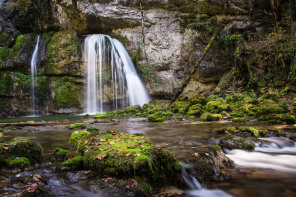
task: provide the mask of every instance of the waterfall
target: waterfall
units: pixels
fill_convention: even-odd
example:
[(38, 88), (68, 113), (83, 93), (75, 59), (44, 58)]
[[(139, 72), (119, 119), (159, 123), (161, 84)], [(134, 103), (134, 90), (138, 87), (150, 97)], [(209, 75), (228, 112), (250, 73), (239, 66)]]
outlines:
[(38, 52), (40, 36), (38, 36), (37, 41), (33, 54), (31, 61), (31, 102), (32, 116), (36, 116), (36, 93), (37, 75), (37, 70)]
[(142, 105), (149, 102), (149, 96), (144, 85), (139, 77), (131, 60), (124, 46), (117, 40), (105, 35), (97, 34), (99, 35), (91, 35), (86, 38), (84, 44), (84, 60), (87, 68), (86, 81), (86, 102), (85, 113), (89, 114), (102, 113), (111, 110), (115, 110), (125, 108), (129, 106), (138, 104)]

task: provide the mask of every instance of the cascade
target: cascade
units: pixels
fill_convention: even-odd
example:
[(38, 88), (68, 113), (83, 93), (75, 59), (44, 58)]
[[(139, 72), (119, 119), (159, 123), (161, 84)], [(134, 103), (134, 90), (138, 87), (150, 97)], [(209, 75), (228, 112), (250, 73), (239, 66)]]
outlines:
[(137, 73), (133, 64), (124, 46), (117, 40), (105, 35), (98, 34), (87, 36), (84, 43), (84, 59), (87, 70), (86, 79), (86, 102), (85, 113), (89, 114), (102, 113), (111, 110), (115, 110), (125, 108), (129, 106), (138, 104), (142, 105), (149, 102), (150, 99), (145, 87)]
[(38, 36), (37, 41), (33, 54), (31, 61), (31, 104), (32, 116), (36, 116), (37, 115), (36, 112), (37, 111), (36, 106), (36, 93), (37, 75), (37, 68), (38, 54), (39, 44), (40, 36)]
[(194, 176), (188, 174), (186, 170), (186, 169), (191, 167), (190, 165), (186, 164), (182, 164), (182, 177), (184, 181), (188, 186), (190, 190), (186, 192), (187, 195), (185, 196), (194, 197), (210, 197), (208, 196), (215, 197), (231, 197), (233, 196), (221, 190), (215, 189), (208, 189), (204, 188)]

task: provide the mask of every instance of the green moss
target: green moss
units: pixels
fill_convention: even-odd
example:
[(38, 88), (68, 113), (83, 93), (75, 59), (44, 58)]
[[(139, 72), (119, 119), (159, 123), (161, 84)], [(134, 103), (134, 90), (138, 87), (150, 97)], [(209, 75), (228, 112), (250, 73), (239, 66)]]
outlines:
[(281, 113), (285, 112), (285, 109), (284, 109), (278, 104), (271, 100), (267, 100), (262, 104), (261, 104), (257, 111), (256, 116), (259, 117), (261, 115), (278, 114), (282, 114)]
[(84, 167), (84, 157), (82, 156), (76, 156), (71, 159), (64, 162), (62, 162), (61, 166), (66, 167), (68, 167), (78, 169), (83, 169)]
[(31, 163), (31, 164), (40, 163), (42, 162), (43, 158), (43, 150), (41, 146), (41, 145), (36, 142), (28, 140), (24, 140), (22, 141), (13, 141), (5, 143), (2, 143), (1, 142), (0, 147), (3, 147), (0, 150), (0, 155), (7, 158), (12, 157), (16, 158), (17, 157), (25, 157), (29, 159)]
[(206, 105), (207, 102), (209, 102), (208, 98), (204, 97), (206, 96), (196, 95), (194, 95), (190, 97), (189, 100), (190, 105), (195, 105), (197, 104)]
[(94, 127), (90, 127), (92, 128), (87, 128), (87, 131), (99, 131), (99, 129)]
[(7, 159), (6, 158), (5, 162), (6, 167), (14, 169), (14, 168), (18, 168), (23, 169), (29, 167), (31, 164), (30, 159), (29, 159), (25, 157), (17, 157), (13, 158), (11, 157)]
[(76, 123), (72, 124), (67, 128), (71, 130), (76, 129), (86, 129), (86, 127), (85, 123)]
[[(8, 95), (10, 92), (12, 88), (12, 80), (8, 72), (2, 72), (1, 70), (0, 77), (0, 95)], [(1, 47), (0, 49), (0, 55), (1, 53)], [(1, 63), (1, 58), (0, 61)]]
[(0, 132), (3, 132), (4, 131), (3, 128), (0, 127)]
[(54, 93), (54, 104), (55, 108), (72, 108), (70, 107), (81, 108), (79, 95), (81, 95), (82, 87), (82, 85), (78, 84), (75, 83), (75, 79), (72, 77), (52, 77), (51, 80), (51, 87)]
[(223, 111), (229, 111), (231, 110), (230, 105), (224, 103), (221, 101), (218, 100), (214, 101), (209, 101), (206, 105), (206, 110), (211, 113), (219, 113)]
[(231, 112), (230, 115), (232, 117), (244, 117), (244, 113), (239, 111), (233, 111), (235, 112)]
[(70, 158), (71, 154), (69, 151), (59, 148), (56, 148), (53, 154), (55, 160), (62, 161), (64, 161)]
[(78, 147), (78, 151), (85, 157), (84, 162), (85, 167), (94, 170), (99, 173), (110, 176), (122, 177), (133, 176), (137, 176), (146, 180), (150, 183), (160, 182), (165, 180), (170, 182), (169, 177), (175, 175), (180, 172), (178, 166), (175, 165), (176, 161), (175, 156), (170, 151), (156, 148), (149, 138), (141, 134), (130, 135), (119, 131), (107, 131), (109, 132), (93, 135), (84, 141), (80, 140)]
[(256, 137), (260, 137), (260, 133), (259, 130), (256, 129), (252, 127), (243, 127), (239, 130), (242, 132), (245, 132), (250, 133), (254, 136)]
[(94, 115), (94, 118), (97, 119), (107, 119), (110, 117), (105, 113), (98, 113)]
[(242, 118), (233, 118), (232, 121), (235, 122), (245, 122), (246, 120), (246, 118), (244, 117)]
[(222, 119), (222, 116), (219, 114), (204, 113), (204, 115), (203, 113), (200, 119), (202, 121), (218, 121)]
[(75, 31), (71, 30), (63, 30), (65, 31), (60, 31), (56, 33), (52, 36), (48, 45), (48, 59), (47, 64), (45, 68), (45, 72), (51, 74), (59, 74), (69, 72), (73, 72), (76, 70), (73, 70), (69, 71), (69, 67), (74, 68), (73, 64), (78, 61), (78, 43), (79, 43), (77, 34)]
[(216, 130), (215, 132), (218, 134), (234, 134), (236, 132), (236, 128), (234, 127), (224, 127), (224, 128)]
[(268, 116), (264, 115), (260, 115), (262, 116), (259, 116), (258, 121), (267, 121), (268, 120)]
[(246, 138), (230, 135), (220, 140), (219, 144), (222, 148), (231, 149), (229, 150), (235, 149), (239, 149), (252, 150), (256, 147), (255, 146), (253, 142)]
[(71, 147), (75, 147), (77, 146), (79, 141), (82, 140), (83, 140), (92, 133), (88, 132), (89, 131), (76, 131), (72, 133), (70, 139), (69, 144), (67, 144)]
[(185, 114), (188, 110), (190, 105), (187, 103), (189, 102), (177, 101), (173, 103), (169, 106), (168, 110), (174, 113), (178, 113)]
[[(148, 121), (151, 122), (163, 122), (168, 118), (166, 117), (173, 115), (169, 112), (159, 111), (157, 112), (156, 112), (150, 115), (148, 115)], [(150, 113), (149, 111), (148, 113)]]
[(189, 109), (187, 113), (189, 115), (199, 116), (203, 114), (203, 112), (202, 105), (200, 104), (194, 104), (196, 105), (192, 105)]

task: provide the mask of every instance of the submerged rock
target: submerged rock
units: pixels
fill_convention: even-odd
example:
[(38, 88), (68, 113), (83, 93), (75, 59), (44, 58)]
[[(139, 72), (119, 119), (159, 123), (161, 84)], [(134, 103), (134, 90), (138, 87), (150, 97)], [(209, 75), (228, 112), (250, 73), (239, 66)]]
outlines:
[(246, 138), (236, 136), (232, 135), (229, 135), (220, 140), (219, 145), (223, 148), (230, 149), (228, 150), (236, 149), (253, 150), (255, 147), (254, 143), (248, 139)]

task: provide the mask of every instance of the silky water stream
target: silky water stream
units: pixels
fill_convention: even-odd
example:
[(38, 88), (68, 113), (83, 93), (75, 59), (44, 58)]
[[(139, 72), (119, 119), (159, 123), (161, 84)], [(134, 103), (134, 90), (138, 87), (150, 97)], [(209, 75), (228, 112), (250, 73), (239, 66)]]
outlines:
[[(227, 156), (234, 160), (236, 167), (229, 170), (231, 176), (230, 180), (223, 182), (215, 182), (203, 188), (197, 179), (184, 171), (183, 177), (189, 188), (184, 188), (184, 195), (189, 196), (236, 196), (240, 197), (255, 196), (265, 197), (274, 196), (296, 196), (296, 153), (295, 142), (282, 138), (262, 138), (256, 142), (256, 149), (251, 152), (239, 150), (226, 151)], [(244, 124), (227, 122), (223, 123), (203, 123), (199, 122), (169, 123), (149, 123), (142, 119), (130, 119), (115, 123), (97, 123), (90, 126), (99, 128), (101, 131), (110, 130), (120, 130), (130, 133), (145, 133), (156, 145), (170, 150), (175, 153), (177, 158), (180, 162), (185, 163), (186, 159), (186, 150), (198, 145), (210, 145), (219, 143), (219, 138), (214, 131), (219, 128), (227, 126), (252, 126), (258, 129), (280, 129), (295, 132), (294, 126), (278, 126), (268, 125), (267, 123), (251, 122)], [(64, 117), (57, 117), (46, 120), (46, 126), (38, 127), (27, 127), (17, 130), (5, 130), (0, 138), (0, 142), (7, 141), (20, 136), (39, 142), (44, 147), (45, 167), (51, 160), (53, 151), (56, 147), (67, 148), (67, 143), (72, 131), (68, 131), (67, 127), (70, 123), (83, 118), (75, 116), (71, 117), (68, 116), (66, 121)], [(50, 180), (48, 188), (51, 192), (50, 195), (55, 196), (127, 196), (117, 191), (111, 191), (100, 186), (95, 180), (89, 179), (85, 171), (77, 172), (56, 172), (50, 165), (47, 167), (36, 169), (32, 173), (44, 174)], [(0, 195), (10, 194), (19, 189), (17, 184), (10, 183), (5, 187), (0, 187)], [(16, 175), (1, 171), (0, 179), (6, 177), (10, 179)], [(35, 118), (34, 121), (39, 121), (43, 118)], [(6, 122), (9, 120), (0, 120), (0, 122)], [(25, 118), (20, 121), (26, 121)]]

